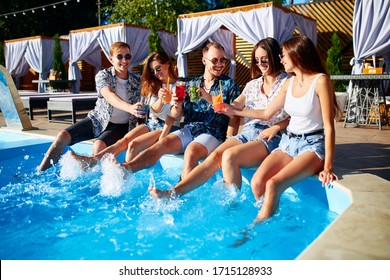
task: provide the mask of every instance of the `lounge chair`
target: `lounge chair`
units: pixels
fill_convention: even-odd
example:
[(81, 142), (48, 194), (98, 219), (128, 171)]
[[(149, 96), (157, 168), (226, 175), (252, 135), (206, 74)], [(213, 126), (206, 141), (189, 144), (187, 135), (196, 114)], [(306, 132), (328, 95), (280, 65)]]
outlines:
[(74, 94), (72, 96), (62, 97), (54, 97), (50, 98), (47, 102), (47, 106), (48, 118), (49, 122), (64, 122), (69, 123), (69, 121), (57, 120), (59, 119), (53, 119), (53, 111), (71, 112), (72, 118), (71, 123), (76, 123), (76, 118), (77, 112), (81, 110), (89, 110), (94, 109), (97, 98), (97, 93), (86, 95)]
[(76, 94), (72, 93), (53, 93), (49, 94), (35, 93), (27, 94), (29, 93), (21, 93), (21, 99), (23, 103), (24, 107), (27, 111), (29, 115), (30, 120), (33, 120), (34, 114), (34, 109), (46, 109), (47, 107), (47, 102), (48, 102), (50, 98), (60, 98), (64, 97), (83, 96), (90, 95), (93, 93), (80, 93)]

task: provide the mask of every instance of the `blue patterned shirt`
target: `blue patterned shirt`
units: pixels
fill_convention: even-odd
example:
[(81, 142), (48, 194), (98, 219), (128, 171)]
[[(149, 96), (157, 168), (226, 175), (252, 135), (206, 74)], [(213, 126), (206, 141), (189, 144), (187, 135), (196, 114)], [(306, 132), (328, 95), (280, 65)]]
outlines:
[[(100, 92), (103, 87), (108, 87), (114, 92), (116, 92), (117, 80), (114, 67), (112, 67), (105, 69), (99, 71), (95, 77), (96, 85), (96, 89), (98, 94), (98, 98), (96, 103), (95, 108), (88, 113), (88, 117), (92, 120), (93, 126), (93, 132), (95, 137), (98, 137), (106, 128), (111, 118), (114, 107), (107, 102)], [(127, 88), (128, 100), (124, 100), (132, 104), (133, 104), (139, 101), (141, 91), (140, 88), (140, 77), (135, 73), (129, 70), (129, 76), (127, 84)], [(137, 117), (131, 114), (130, 113), (129, 124), (129, 130), (133, 129), (137, 124)]]
[[(204, 99), (200, 99), (195, 102), (190, 102), (190, 98), (188, 94), (184, 100), (183, 104), (184, 114), (184, 125), (190, 130), (192, 135), (194, 138), (202, 134), (209, 134), (221, 141), (225, 141), (228, 126), (230, 119), (229, 117), (223, 114), (218, 114), (214, 112), (213, 106)], [(235, 100), (240, 94), (240, 88), (236, 81), (225, 75), (222, 75), (216, 78), (210, 90), (210, 95), (218, 95), (220, 92), (220, 82), (221, 80), (223, 102), (229, 104)], [(202, 86), (204, 84), (204, 80), (203, 76), (193, 79), (193, 81), (199, 81)], [(189, 92), (189, 83), (186, 83), (186, 92)]]

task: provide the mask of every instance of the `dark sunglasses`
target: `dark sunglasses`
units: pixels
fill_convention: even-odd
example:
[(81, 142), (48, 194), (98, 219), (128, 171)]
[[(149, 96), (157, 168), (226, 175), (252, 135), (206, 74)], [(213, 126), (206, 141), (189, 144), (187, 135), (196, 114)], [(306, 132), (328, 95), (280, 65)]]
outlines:
[(268, 62), (268, 59), (264, 59), (266, 58), (259, 60), (255, 60), (255, 63), (256, 65), (261, 64), (268, 64), (269, 60)]
[(280, 61), (281, 60), (284, 58), (284, 54), (279, 54)]
[(162, 67), (160, 66), (158, 66), (153, 69), (151, 69), (149, 70), (152, 75), (153, 75), (160, 72)]
[(133, 57), (132, 56), (131, 54), (127, 54), (124, 56), (121, 54), (119, 54), (115, 57), (119, 60), (123, 60), (121, 59), (125, 58), (125, 60), (129, 60)]
[(207, 57), (203, 57), (208, 60), (213, 64), (215, 65), (216, 64), (219, 62), (222, 64), (226, 64), (228, 60), (229, 59), (223, 58), (222, 58), (218, 60), (217, 58), (209, 59)]

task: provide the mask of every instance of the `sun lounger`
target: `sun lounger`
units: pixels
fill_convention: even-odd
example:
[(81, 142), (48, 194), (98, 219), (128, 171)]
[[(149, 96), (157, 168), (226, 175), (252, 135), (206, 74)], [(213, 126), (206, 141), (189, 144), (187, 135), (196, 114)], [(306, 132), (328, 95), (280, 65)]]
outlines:
[(55, 98), (68, 97), (77, 96), (96, 95), (96, 93), (81, 93), (77, 94), (69, 93), (54, 93), (50, 94), (34, 93), (30, 92), (32, 93), (20, 93), (20, 97), (24, 106), (24, 107), (27, 111), (29, 115), (30, 120), (33, 120), (34, 109), (46, 109), (47, 107), (47, 102), (51, 98)]
[(97, 94), (86, 95), (80, 96), (79, 94), (71, 96), (65, 97), (57, 97), (51, 98), (47, 101), (47, 105), (48, 117), (49, 122), (70, 122), (56, 119), (53, 119), (53, 111), (71, 112), (72, 118), (71, 124), (76, 122), (76, 115), (78, 111), (85, 110), (90, 110), (94, 108), (97, 98)]

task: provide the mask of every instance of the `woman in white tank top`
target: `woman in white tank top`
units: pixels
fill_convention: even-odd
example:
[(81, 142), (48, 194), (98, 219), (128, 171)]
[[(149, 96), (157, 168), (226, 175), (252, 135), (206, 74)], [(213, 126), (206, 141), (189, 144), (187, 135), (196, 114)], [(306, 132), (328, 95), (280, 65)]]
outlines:
[(282, 44), (282, 51), (281, 60), (286, 72), (295, 75), (285, 83), (282, 91), (266, 110), (259, 111), (260, 118), (265, 118), (284, 105), (284, 109), (291, 117), (287, 131), (283, 134), (279, 147), (272, 152), (263, 162), (253, 176), (251, 182), (252, 190), (256, 199), (264, 197), (264, 201), (254, 223), (259, 223), (273, 215), (278, 208), (280, 196), (287, 188), (307, 177), (318, 173), (324, 187), (328, 185), (334, 180), (338, 179), (333, 170), (335, 139), (334, 116), (337, 109), (333, 87), (325, 69), (321, 64), (321, 60), (313, 43), (307, 36), (295, 36)]

